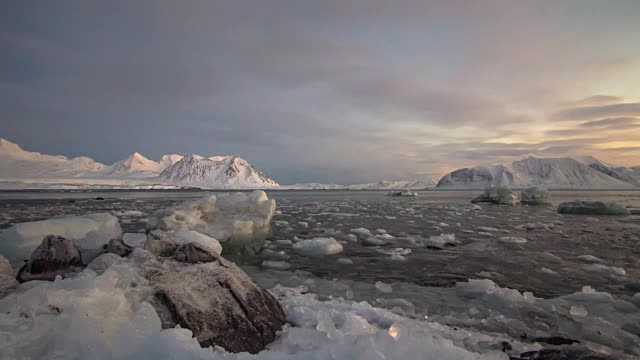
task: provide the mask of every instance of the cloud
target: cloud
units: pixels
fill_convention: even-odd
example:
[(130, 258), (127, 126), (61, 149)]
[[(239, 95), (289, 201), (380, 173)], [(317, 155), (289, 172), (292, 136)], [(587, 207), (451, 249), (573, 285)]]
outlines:
[(619, 103), (623, 101), (622, 97), (610, 95), (592, 95), (577, 101), (567, 104), (574, 107), (583, 106), (606, 105), (608, 104)]
[(613, 129), (626, 129), (630, 127), (636, 127), (640, 125), (639, 119), (631, 117), (622, 117), (618, 118), (609, 118), (598, 120), (591, 121), (580, 124), (583, 127), (591, 128), (596, 127), (603, 127)]
[[(640, 93), (634, 93), (640, 48), (633, 47), (640, 7), (592, 3), (579, 8), (561, 3), (552, 4), (549, 11), (541, 12), (537, 4), (495, 0), (480, 3), (464, 1), (370, 0), (319, 1), (274, 0), (267, 6), (257, 1), (153, 0), (127, 1), (67, 0), (54, 8), (42, 2), (16, 2), (8, 5), (0, 25), (1, 66), (6, 70), (0, 76), (0, 116), (3, 120), (3, 135), (37, 151), (90, 156), (110, 163), (136, 150), (156, 158), (166, 152), (194, 152), (208, 155), (233, 153), (245, 157), (283, 183), (304, 181), (361, 182), (439, 172), (452, 167), (504, 161), (531, 154), (555, 155), (586, 151), (618, 141), (633, 145), (634, 122), (626, 119), (637, 115), (637, 103), (625, 103), (620, 94), (634, 102)], [(545, 130), (566, 119), (584, 123), (572, 129)], [(495, 13), (509, 13), (508, 17), (495, 18)], [(578, 25), (584, 32), (569, 31)]]
[(598, 106), (592, 106), (576, 107), (562, 110), (555, 113), (552, 117), (553, 120), (564, 121), (569, 121), (586, 120), (613, 117), (627, 117), (640, 116), (640, 103), (616, 103), (618, 104), (613, 104)]

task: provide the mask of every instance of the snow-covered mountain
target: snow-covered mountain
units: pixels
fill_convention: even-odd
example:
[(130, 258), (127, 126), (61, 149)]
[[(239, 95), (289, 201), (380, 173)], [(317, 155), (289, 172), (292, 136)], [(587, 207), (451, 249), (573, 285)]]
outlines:
[(346, 187), (353, 190), (383, 190), (406, 189), (419, 189), (432, 188), (436, 186), (437, 180), (432, 177), (428, 176), (412, 180), (390, 181), (384, 180), (373, 183), (358, 184), (352, 185)]
[(167, 168), (160, 174), (159, 178), (174, 183), (191, 186), (200, 187), (245, 188), (249, 187), (254, 188), (262, 188), (277, 187), (280, 185), (269, 177), (265, 175), (244, 159), (234, 156), (218, 156), (206, 158), (191, 153)]
[(504, 185), (517, 188), (535, 185), (540, 185), (548, 188), (607, 189), (617, 189), (632, 188), (637, 184), (627, 179), (613, 175), (606, 171), (608, 165), (594, 158), (577, 160), (572, 158), (543, 158), (530, 157), (505, 165), (481, 166), (456, 170), (442, 177), (436, 186), (440, 188), (481, 188)]
[(79, 157), (71, 159), (64, 156), (54, 156), (23, 150), (19, 145), (0, 138), (0, 177), (5, 179), (46, 178), (64, 177), (71, 178), (87, 175), (104, 170), (107, 166), (92, 159), (87, 157)]
[(175, 154), (165, 155), (158, 161), (151, 160), (136, 152), (126, 158), (111, 165), (106, 165), (87, 157), (69, 158), (62, 156), (55, 156), (26, 151), (16, 144), (0, 138), (0, 188), (19, 188), (21, 184), (28, 184), (30, 189), (41, 185), (43, 189), (60, 184), (69, 184), (74, 187), (129, 187), (140, 188), (151, 187), (184, 186), (210, 188), (257, 188), (278, 187), (276, 182), (263, 174), (244, 159), (231, 156), (215, 156), (208, 159), (198, 155), (183, 156)]
[(138, 153), (136, 151), (128, 157), (113, 164), (106, 169), (104, 173), (111, 176), (152, 176), (157, 175), (164, 169), (160, 163), (149, 159)]

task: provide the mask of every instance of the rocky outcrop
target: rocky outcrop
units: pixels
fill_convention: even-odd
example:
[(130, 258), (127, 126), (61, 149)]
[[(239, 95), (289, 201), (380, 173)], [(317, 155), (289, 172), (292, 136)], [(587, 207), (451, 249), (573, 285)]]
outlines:
[(276, 334), (286, 322), (284, 311), (277, 300), (267, 291), (256, 284), (250, 277), (234, 264), (224, 259), (214, 251), (196, 243), (179, 244), (170, 256), (166, 250), (173, 246), (170, 237), (148, 239), (156, 245), (145, 247), (155, 250), (165, 258), (159, 258), (159, 264), (145, 269), (147, 279), (155, 292), (153, 304), (162, 321), (163, 328), (172, 328), (178, 325), (190, 329), (203, 347), (220, 346), (231, 352), (245, 352), (256, 353), (262, 350), (276, 338)]
[(511, 189), (505, 186), (501, 186), (499, 187), (490, 187), (485, 190), (483, 194), (475, 198), (470, 202), (475, 203), (486, 203), (504, 205), (518, 205), (520, 202), (518, 195), (514, 193)]
[(58, 274), (64, 276), (69, 273), (81, 272), (84, 267), (82, 260), (82, 255), (74, 243), (70, 240), (61, 236), (49, 235), (43, 239), (41, 244), (35, 249), (31, 255), (30, 259), (19, 271), (17, 277), (17, 281), (24, 282), (34, 280), (44, 280), (53, 281)]
[(570, 202), (567, 202), (560, 204), (557, 210), (559, 214), (593, 215), (630, 215), (630, 211), (623, 206), (617, 203), (606, 203), (599, 201), (574, 201)]
[(548, 190), (538, 187), (531, 187), (526, 189), (521, 192), (521, 203), (524, 205), (548, 205), (552, 204), (551, 194)]

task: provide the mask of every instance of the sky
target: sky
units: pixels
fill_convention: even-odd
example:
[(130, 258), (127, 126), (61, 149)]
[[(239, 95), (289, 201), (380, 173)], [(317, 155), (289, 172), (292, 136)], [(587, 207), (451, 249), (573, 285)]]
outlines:
[(640, 165), (640, 2), (632, 0), (521, 1), (335, 0), (178, 0), (78, 0), (38, 1), (5, 1), (0, 17), (0, 136), (32, 151), (70, 156), (88, 156), (110, 164), (136, 151), (154, 160), (167, 153), (241, 156), (283, 184), (305, 182), (352, 183), (416, 178), (425, 175), (440, 175), (457, 168), (483, 164), (507, 163), (526, 156), (555, 157), (590, 155), (616, 165)]

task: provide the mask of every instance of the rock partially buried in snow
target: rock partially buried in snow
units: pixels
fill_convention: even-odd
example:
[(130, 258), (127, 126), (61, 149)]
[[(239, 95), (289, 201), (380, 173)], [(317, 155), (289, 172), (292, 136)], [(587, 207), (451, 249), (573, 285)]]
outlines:
[(592, 215), (629, 215), (630, 211), (623, 206), (614, 202), (610, 203), (606, 203), (599, 201), (573, 201), (571, 202), (567, 202), (560, 204), (557, 210), (560, 214)]
[(299, 253), (304, 255), (315, 256), (319, 256), (332, 255), (337, 254), (343, 251), (343, 246), (333, 238), (316, 238), (312, 239), (303, 240), (294, 244), (293, 245), (293, 250)]
[(172, 256), (177, 248), (182, 245), (186, 244), (186, 241), (176, 236), (175, 233), (166, 231), (158, 230), (152, 230), (148, 235), (147, 240), (144, 245), (144, 249), (156, 255), (163, 257), (167, 257)]
[(104, 247), (106, 247), (108, 252), (111, 253), (115, 254), (122, 257), (126, 257), (127, 256), (133, 251), (133, 247), (132, 247), (128, 245), (121, 239), (113, 239), (109, 241), (109, 243)]
[(244, 252), (257, 253), (262, 248), (264, 241), (271, 231), (271, 222), (275, 209), (275, 201), (268, 198), (264, 191), (258, 190), (249, 193), (224, 193), (210, 196), (194, 202), (186, 203), (173, 209), (159, 210), (147, 219), (147, 229), (175, 230), (176, 232), (194, 230), (218, 240), (225, 252)]
[(18, 273), (17, 278), (18, 282), (24, 282), (34, 280), (44, 280), (53, 281), (59, 275), (80, 272), (84, 267), (81, 253), (72, 241), (63, 237), (53, 235), (49, 235), (44, 238), (41, 243), (31, 255), (29, 262), (22, 267)]
[(286, 322), (284, 311), (277, 300), (267, 291), (259, 286), (237, 266), (214, 253), (210, 253), (215, 259), (210, 262), (194, 264), (178, 262), (166, 258), (159, 266), (148, 268), (146, 277), (152, 287), (156, 289), (153, 303), (162, 321), (163, 328), (173, 328), (178, 325), (191, 330), (202, 347), (219, 346), (231, 352), (243, 352), (256, 353), (262, 350), (275, 339), (277, 333)]
[(471, 202), (475, 204), (478, 203), (486, 203), (504, 205), (518, 205), (520, 202), (518, 195), (514, 193), (509, 187), (503, 186), (497, 187), (490, 187), (486, 189), (483, 194), (473, 199)]
[(100, 213), (80, 216), (69, 216), (55, 217), (50, 219), (16, 224), (0, 233), (0, 252), (15, 266), (21, 265), (22, 260), (28, 259), (33, 250), (39, 246), (45, 236), (53, 234), (71, 240), (81, 250), (88, 249), (96, 252), (83, 252), (85, 262), (89, 262), (102, 251), (102, 247), (112, 239), (121, 237), (122, 233), (117, 217), (107, 213)]
[(524, 205), (548, 205), (552, 204), (551, 194), (548, 190), (538, 187), (531, 187), (522, 191), (521, 196), (521, 203)]

